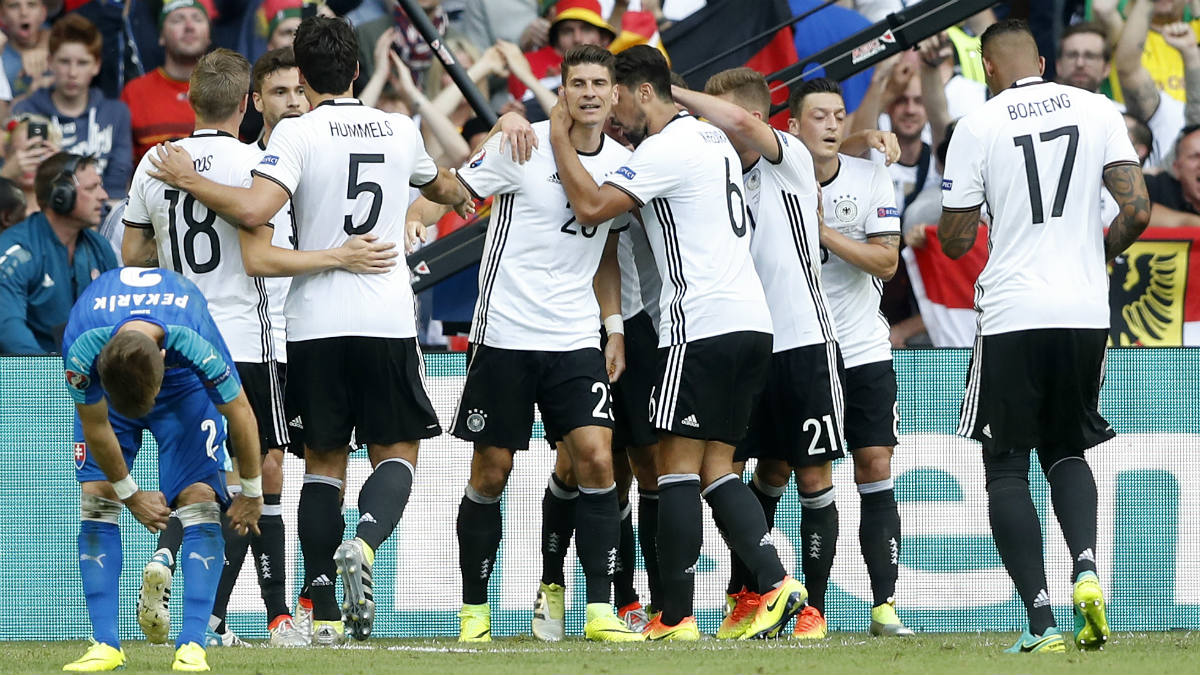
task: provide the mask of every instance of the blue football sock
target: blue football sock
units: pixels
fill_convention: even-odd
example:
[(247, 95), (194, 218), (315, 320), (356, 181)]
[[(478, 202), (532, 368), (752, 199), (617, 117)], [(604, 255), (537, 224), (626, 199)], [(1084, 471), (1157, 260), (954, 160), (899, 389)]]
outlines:
[(206, 633), (224, 563), (224, 543), (219, 522), (204, 522), (184, 526), (183, 540), (178, 563), (183, 571), (184, 590), (183, 621), (176, 642), (176, 648), (190, 642), (204, 646)]
[(89, 615), (93, 628), (93, 638), (98, 642), (120, 649), (118, 625), (119, 591), (119, 581), (122, 565), (122, 553), (120, 531), (116, 524), (91, 520), (82, 520), (78, 536), (79, 566)]

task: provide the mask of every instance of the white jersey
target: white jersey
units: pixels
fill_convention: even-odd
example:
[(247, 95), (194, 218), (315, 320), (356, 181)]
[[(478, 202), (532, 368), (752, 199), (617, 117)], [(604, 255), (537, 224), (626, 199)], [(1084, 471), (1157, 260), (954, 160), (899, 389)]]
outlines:
[[(285, 307), (287, 295), (292, 281), (292, 277), (270, 277), (264, 279), (270, 300), (271, 322), (277, 361), (286, 364), (286, 326)], [(290, 201), (269, 221), (272, 232), (272, 246), (295, 250), (295, 231), (294, 220)], [(265, 153), (265, 147), (261, 141), (250, 144), (258, 150), (259, 162)]]
[[(147, 175), (152, 166), (148, 157), (144, 157), (135, 172), (123, 218), (128, 225), (153, 227), (160, 265), (180, 273), (196, 284), (207, 300), (212, 317), (236, 362), (262, 363), (276, 359), (269, 295), (265, 279), (247, 276), (243, 265), (237, 228), (208, 209), (189, 193), (175, 189)], [(175, 143), (190, 155), (199, 174), (222, 185), (244, 186), (259, 156), (255, 149), (241, 143), (229, 133), (209, 129), (197, 131)]]
[[(266, 152), (253, 173), (277, 183), (288, 192), (296, 221), (298, 250), (325, 250), (343, 245), (351, 235), (371, 234), (402, 249), (410, 185), (421, 186), (436, 180), (438, 169), (425, 150), (420, 134), (411, 118), (365, 106), (355, 98), (326, 100), (304, 116), (281, 120), (272, 132)], [(407, 338), (416, 337), (415, 306), (407, 265), (399, 264), (382, 274), (361, 275), (342, 270), (331, 270), (293, 278), (286, 306), (288, 340), (297, 341), (340, 336)]]
[(630, 195), (637, 203), (662, 280), (659, 304), (659, 347), (666, 347), (740, 331), (771, 333), (772, 323), (763, 290), (749, 253), (749, 229), (739, 157), (722, 130), (682, 112), (667, 123), (661, 131), (644, 140), (627, 163), (606, 181)]
[(779, 161), (772, 163), (762, 156), (744, 176), (752, 228), (750, 251), (766, 295), (774, 331), (773, 351), (777, 353), (803, 346), (836, 341), (837, 337), (821, 280), (821, 253), (818, 208), (818, 188), (812, 157), (803, 143), (789, 134), (775, 130), (780, 153)]
[[(890, 330), (887, 322), (880, 312), (883, 284), (882, 280), (827, 251), (822, 271), (824, 289), (830, 302), (845, 366), (847, 368), (891, 359)], [(875, 236), (900, 235), (900, 226), (893, 188), (888, 172), (883, 166), (860, 158), (839, 154), (839, 166), (834, 178), (821, 185), (825, 224), (853, 240), (864, 242)]]
[[(494, 135), (458, 174), (460, 180), (479, 198), (496, 195), (492, 208), (492, 221), (487, 230), (479, 275), (479, 291), (470, 334), (471, 343), (512, 350), (564, 351), (599, 347), (600, 310), (592, 283), (614, 220), (587, 227), (576, 222), (561, 184), (550, 141), (548, 120), (532, 125), (539, 144), (525, 164), (514, 163), (509, 153), (500, 151), (501, 135)], [(579, 157), (597, 182), (621, 166), (631, 153), (604, 135), (597, 152)]]
[(977, 282), (975, 297), (982, 335), (1046, 328), (1107, 328), (1109, 324), (1108, 278), (1106, 270), (1100, 202), (1103, 169), (1113, 164), (1138, 163), (1121, 115), (1104, 96), (1033, 77), (1021, 80), (960, 120), (951, 141), (946, 163), (943, 208), (950, 211), (974, 209), (986, 202), (992, 216), (989, 231), (989, 259)]

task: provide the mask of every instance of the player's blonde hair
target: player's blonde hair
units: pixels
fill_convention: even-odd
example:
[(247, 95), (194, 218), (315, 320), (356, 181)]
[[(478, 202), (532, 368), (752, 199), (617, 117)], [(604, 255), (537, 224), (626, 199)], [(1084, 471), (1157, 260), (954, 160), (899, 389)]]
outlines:
[(213, 122), (227, 119), (237, 111), (249, 92), (251, 68), (246, 58), (230, 49), (219, 48), (201, 57), (190, 78), (188, 98), (198, 120)]
[(769, 116), (771, 101), (770, 91), (764, 76), (754, 69), (747, 67), (738, 67), (719, 72), (710, 77), (705, 86), (705, 93), (715, 96), (732, 95), (738, 105), (752, 112), (760, 112), (765, 120)]
[(156, 342), (146, 334), (131, 329), (116, 334), (100, 352), (97, 367), (101, 382), (114, 410), (123, 416), (136, 419), (149, 415), (161, 386), (164, 369), (164, 359)]

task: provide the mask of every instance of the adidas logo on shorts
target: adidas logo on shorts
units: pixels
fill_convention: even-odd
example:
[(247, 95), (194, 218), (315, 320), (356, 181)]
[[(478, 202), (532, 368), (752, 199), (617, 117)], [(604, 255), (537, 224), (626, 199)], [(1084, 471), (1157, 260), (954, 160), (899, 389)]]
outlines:
[(992, 433), (990, 428), (990, 424), (985, 424), (981, 431), (984, 436), (988, 438), (992, 438)]
[(694, 414), (690, 414), (681, 420), (680, 424), (691, 427), (699, 429), (700, 425)]
[(304, 428), (301, 418), (298, 416), (289, 421), (288, 426), (293, 428), (302, 429)]

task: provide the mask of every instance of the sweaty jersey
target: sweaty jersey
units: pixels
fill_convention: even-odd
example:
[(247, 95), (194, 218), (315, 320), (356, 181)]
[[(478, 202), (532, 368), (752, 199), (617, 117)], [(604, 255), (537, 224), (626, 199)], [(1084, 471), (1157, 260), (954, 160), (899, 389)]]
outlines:
[(177, 387), (190, 386), (197, 379), (203, 384), (210, 399), (218, 406), (233, 401), (241, 391), (241, 383), (226, 345), (210, 314), (204, 297), (197, 286), (179, 274), (160, 268), (126, 267), (104, 273), (90, 284), (74, 305), (64, 334), (63, 357), (68, 391), (76, 403), (94, 404), (101, 400), (103, 393), (97, 367), (100, 352), (120, 327), (130, 320), (142, 320), (158, 325), (165, 333), (162, 344), (166, 352), (162, 392), (168, 392)]
[(980, 334), (986, 335), (1042, 328), (1108, 328), (1110, 312), (1103, 235), (1099, 198), (1104, 168), (1119, 164), (1139, 164), (1122, 117), (1105, 97), (1032, 77), (1021, 80), (960, 120), (950, 143), (943, 187), (943, 208), (949, 211), (974, 209), (986, 202), (992, 219), (988, 232), (990, 257), (976, 284), (975, 303), (980, 315)]
[[(351, 235), (371, 234), (402, 249), (410, 186), (429, 185), (438, 175), (437, 167), (426, 152), (418, 129), (409, 117), (364, 106), (355, 98), (326, 100), (301, 117), (281, 120), (272, 132), (265, 155), (252, 173), (275, 182), (287, 191), (296, 221), (298, 250), (323, 250), (342, 246)], [(342, 336), (410, 338), (416, 335), (415, 302), (406, 265), (396, 265), (384, 274), (361, 275), (342, 270), (330, 270), (293, 278), (286, 305), (288, 341), (297, 341)]]
[[(824, 289), (829, 300), (846, 368), (891, 359), (890, 330), (887, 322), (880, 312), (883, 284), (882, 280), (842, 259), (831, 252), (826, 252), (822, 273)], [(876, 236), (900, 235), (901, 230), (892, 182), (887, 171), (883, 166), (864, 159), (838, 154), (839, 167), (834, 177), (821, 185), (825, 224), (851, 239), (863, 243)]]
[(777, 353), (798, 347), (836, 341), (836, 334), (821, 281), (818, 205), (818, 188), (811, 155), (799, 139), (774, 129), (780, 153), (777, 163), (762, 157), (743, 175), (752, 227), (750, 251), (766, 296), (774, 332), (773, 351)]
[(638, 205), (662, 281), (659, 305), (659, 347), (666, 347), (740, 331), (771, 333), (772, 325), (766, 299), (749, 253), (749, 226), (739, 157), (721, 130), (686, 113), (679, 113), (657, 133), (645, 139), (626, 164), (605, 181), (630, 195)]
[[(143, 156), (133, 178), (123, 219), (128, 226), (153, 229), (160, 264), (181, 274), (197, 285), (208, 302), (209, 308), (236, 361), (261, 363), (273, 360), (276, 354), (272, 326), (270, 302), (265, 279), (247, 276), (243, 265), (237, 228), (212, 212), (189, 193), (174, 188), (146, 174), (153, 168), (148, 157)], [(205, 128), (175, 143), (187, 151), (200, 175), (223, 185), (244, 186), (259, 154), (226, 132)]]
[[(549, 121), (532, 125), (539, 142), (526, 164), (515, 163), (507, 152), (500, 152), (501, 135), (494, 135), (457, 175), (478, 199), (497, 194), (493, 207), (493, 222), (487, 231), (479, 274), (479, 291), (469, 341), (503, 349), (549, 351), (566, 351), (599, 346), (600, 311), (592, 285), (613, 221), (585, 226), (577, 223), (560, 181), (549, 138)], [(596, 152), (579, 155), (583, 165), (598, 182), (622, 165), (631, 153), (604, 135)]]

